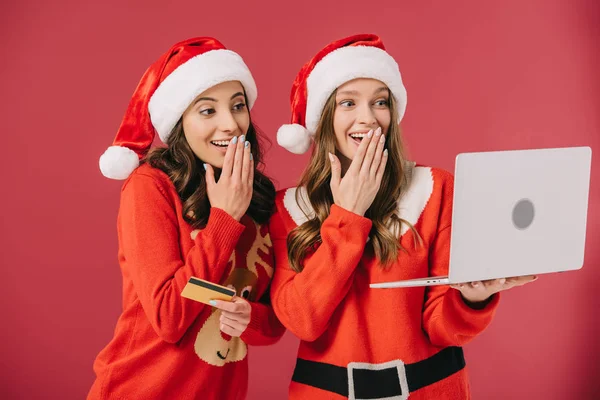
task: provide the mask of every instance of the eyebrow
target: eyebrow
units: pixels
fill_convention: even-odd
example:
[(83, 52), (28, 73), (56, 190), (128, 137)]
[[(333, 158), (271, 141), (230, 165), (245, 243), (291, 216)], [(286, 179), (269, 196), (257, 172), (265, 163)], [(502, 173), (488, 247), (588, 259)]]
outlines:
[[(347, 91), (343, 91), (337, 92), (338, 94), (347, 95), (358, 95), (359, 93), (358, 91), (354, 90), (345, 90)], [(385, 91), (388, 91), (388, 88), (384, 86), (376, 90), (374, 94), (378, 94)]]
[[(202, 98), (198, 98), (194, 103), (195, 104), (201, 101), (206, 100), (216, 102), (218, 102), (218, 100), (214, 98), (208, 97), (200, 97)], [(230, 99), (233, 99), (239, 96), (243, 96), (244, 95), (242, 92), (238, 92), (234, 94), (233, 94)]]

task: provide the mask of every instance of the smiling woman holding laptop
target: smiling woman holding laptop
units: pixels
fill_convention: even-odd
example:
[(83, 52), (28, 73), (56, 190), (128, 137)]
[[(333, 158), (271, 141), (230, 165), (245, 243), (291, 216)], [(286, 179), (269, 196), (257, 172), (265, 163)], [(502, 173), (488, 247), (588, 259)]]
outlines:
[[(452, 277), (470, 248), (468, 240), (477, 234), (509, 254), (511, 249), (503, 248), (501, 240), (514, 238), (512, 256), (527, 255), (519, 246), (540, 246), (529, 235), (539, 229), (567, 229), (558, 235), (561, 239), (573, 234), (577, 243), (565, 242), (562, 248), (580, 250), (581, 224), (568, 225), (569, 215), (581, 222), (581, 214), (544, 197), (552, 192), (522, 190), (517, 184), (530, 185), (526, 179), (532, 175), (538, 179), (552, 174), (565, 180), (571, 171), (583, 171), (584, 165), (566, 167), (559, 153), (550, 153), (551, 171), (519, 171), (523, 163), (515, 152), (510, 156), (460, 156), (456, 193), (452, 174), (442, 170), (406, 161), (399, 126), (408, 100), (398, 66), (377, 35), (356, 35), (329, 43), (302, 67), (293, 84), (291, 96), (292, 120), (278, 131), (278, 143), (293, 153), (305, 153), (314, 143), (311, 158), (298, 186), (280, 191), (275, 199), (277, 208), (269, 224), (277, 266), (271, 288), (273, 308), (282, 323), (301, 340), (296, 364), (289, 390), (290, 399), (469, 399), (470, 390), (462, 347), (489, 326), (498, 305), (498, 292), (533, 281), (535, 276), (513, 276), (544, 271), (504, 269), (505, 274), (495, 275), (497, 265), (511, 258), (492, 253), (478, 265), (478, 251), (488, 252), (489, 248), (475, 249), (466, 267), (487, 272), (489, 279), (479, 273), (463, 276), (453, 285), (420, 286), (407, 289), (372, 289), (372, 284), (449, 275), (451, 232), (459, 238), (452, 243)], [(580, 205), (584, 181), (571, 180), (555, 186), (578, 192), (568, 203)], [(502, 168), (520, 178), (509, 186), (501, 180)], [(535, 153), (526, 153), (533, 169), (540, 168)], [(466, 224), (476, 227), (475, 232), (459, 233)], [(472, 203), (489, 199), (495, 202), (472, 207)], [(492, 224), (481, 231), (479, 224)], [(453, 199), (458, 205), (453, 216)], [(500, 175), (488, 177), (490, 170)], [(550, 255), (538, 259), (537, 266)], [(473, 197), (466, 202), (461, 195)], [(550, 188), (547, 182), (540, 189)]]

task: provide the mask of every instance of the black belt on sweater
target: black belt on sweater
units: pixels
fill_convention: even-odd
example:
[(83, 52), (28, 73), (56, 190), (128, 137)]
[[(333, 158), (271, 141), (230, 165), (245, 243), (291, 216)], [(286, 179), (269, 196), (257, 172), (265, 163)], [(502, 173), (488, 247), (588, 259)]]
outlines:
[(341, 395), (353, 399), (379, 399), (384, 398), (403, 399), (407, 398), (409, 393), (444, 379), (466, 367), (462, 347), (448, 347), (428, 358), (412, 364), (404, 364), (400, 359), (380, 364), (372, 364), (352, 362), (345, 367), (298, 358), (292, 379), (295, 382), (304, 384)]

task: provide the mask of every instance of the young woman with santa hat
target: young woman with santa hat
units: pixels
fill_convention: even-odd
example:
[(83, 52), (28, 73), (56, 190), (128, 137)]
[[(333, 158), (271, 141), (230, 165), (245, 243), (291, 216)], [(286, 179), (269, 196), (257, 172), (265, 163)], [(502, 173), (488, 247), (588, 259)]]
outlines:
[[(274, 185), (257, 167), (261, 165), (260, 136), (251, 120), (250, 111), (257, 97), (257, 89), (251, 73), (239, 55), (227, 49), (215, 38), (199, 37), (176, 43), (146, 71), (135, 91), (114, 142), (100, 158), (100, 170), (109, 178), (126, 179), (122, 188), (118, 219), (119, 261), (123, 278), (123, 308), (112, 339), (96, 358), (94, 367), (97, 377), (88, 395), (89, 399), (119, 398), (126, 399), (243, 399), (246, 395), (248, 372), (247, 345), (266, 345), (276, 342), (284, 331), (268, 303), (268, 289), (273, 272), (273, 258), (267, 223), (272, 211), (275, 193)], [(191, 276), (233, 288), (237, 294), (232, 302), (215, 301), (211, 306), (182, 297), (181, 293)], [(150, 150), (156, 132), (166, 146)]]
[(278, 192), (275, 212), (269, 225), (277, 264), (271, 292), (273, 306), (281, 322), (301, 339), (297, 361), (289, 391), (291, 399), (407, 399), (463, 399), (471, 397), (462, 346), (482, 332), (491, 321), (498, 304), (498, 292), (531, 281), (533, 276), (457, 285), (381, 290), (370, 288), (369, 283), (448, 275), (453, 179), (451, 173), (406, 161), (399, 125), (406, 108), (406, 93), (397, 64), (376, 35), (356, 35), (330, 43), (305, 64), (298, 74), (292, 88), (292, 124), (283, 126), (278, 133), (278, 143), (293, 153), (304, 153), (314, 141), (312, 154), (298, 186)]

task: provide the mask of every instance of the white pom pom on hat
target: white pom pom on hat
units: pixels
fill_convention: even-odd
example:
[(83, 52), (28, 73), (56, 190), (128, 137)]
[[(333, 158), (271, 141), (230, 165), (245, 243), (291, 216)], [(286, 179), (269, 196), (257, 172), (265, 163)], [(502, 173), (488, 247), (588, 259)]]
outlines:
[(310, 148), (312, 137), (311, 133), (303, 126), (298, 124), (287, 124), (279, 127), (277, 134), (277, 143), (289, 151), (295, 154), (303, 154)]
[(122, 180), (127, 178), (139, 165), (139, 157), (137, 153), (127, 147), (117, 146), (110, 146), (99, 159), (99, 166), (103, 175), (111, 179)]

